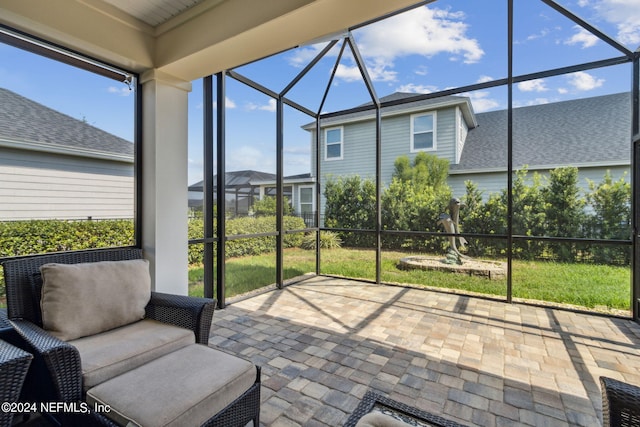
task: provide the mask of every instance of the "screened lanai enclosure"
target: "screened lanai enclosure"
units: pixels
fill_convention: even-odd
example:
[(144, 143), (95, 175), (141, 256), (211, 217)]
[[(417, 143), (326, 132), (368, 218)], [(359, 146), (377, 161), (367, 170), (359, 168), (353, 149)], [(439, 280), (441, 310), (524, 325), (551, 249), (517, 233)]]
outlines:
[[(348, 277), (381, 283), (416, 286), (500, 299), (637, 317), (637, 290), (634, 232), (637, 215), (634, 135), (638, 135), (639, 43), (608, 24), (591, 20), (588, 11), (571, 1), (483, 2), (483, 12), (471, 1), (426, 2), (306, 45), (205, 78), (193, 96), (204, 96), (203, 142), (192, 149), (203, 151), (204, 221), (190, 245), (201, 268), (193, 283), (202, 282), (204, 294), (221, 300), (264, 286), (282, 286), (308, 274)], [(212, 190), (225, 184), (218, 180), (248, 157), (260, 157), (251, 168), (275, 175), (273, 209), (243, 226), (225, 216), (224, 198), (215, 198)], [(459, 200), (457, 228), (446, 228), (441, 220), (451, 217), (450, 200)], [(316, 217), (312, 223), (294, 221), (301, 208)], [(292, 182), (286, 177), (303, 172), (309, 179)], [(411, 68), (411, 77), (401, 79), (401, 68)], [(458, 257), (447, 261), (453, 241)], [(458, 31), (457, 39), (447, 39), (446, 32)]]
[[(346, 277), (383, 284), (433, 289), (513, 302), (547, 305), (638, 319), (640, 282), (638, 252), (638, 145), (640, 129), (640, 33), (637, 6), (630, 5), (626, 13), (614, 13), (609, 4), (563, 0), (492, 1), (440, 0), (425, 1), (247, 64), (240, 65), (191, 82), (188, 89), (188, 138), (168, 136), (162, 143), (188, 152), (187, 163), (161, 173), (143, 163), (155, 155), (154, 141), (146, 147), (142, 85), (153, 79), (103, 62), (7, 26), (0, 26), (0, 155), (0, 260), (36, 253), (119, 246), (144, 246), (144, 232), (162, 234), (164, 248), (175, 248), (185, 228), (174, 216), (188, 221), (189, 293), (215, 297), (222, 308), (232, 299), (265, 288), (282, 287), (311, 275)], [(155, 216), (150, 224), (142, 218), (149, 205)]]

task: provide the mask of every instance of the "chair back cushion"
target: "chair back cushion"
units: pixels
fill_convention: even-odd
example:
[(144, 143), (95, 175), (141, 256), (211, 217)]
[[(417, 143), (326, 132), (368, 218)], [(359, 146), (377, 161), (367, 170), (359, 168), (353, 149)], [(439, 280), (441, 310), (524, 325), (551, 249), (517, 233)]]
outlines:
[(54, 263), (42, 265), (40, 269), (43, 281), (41, 305), (43, 327), (53, 335), (65, 341), (99, 333), (138, 321), (145, 316), (145, 307), (150, 299), (151, 291), (148, 261), (143, 259), (138, 260), (112, 261), (72, 264), (60, 264)]

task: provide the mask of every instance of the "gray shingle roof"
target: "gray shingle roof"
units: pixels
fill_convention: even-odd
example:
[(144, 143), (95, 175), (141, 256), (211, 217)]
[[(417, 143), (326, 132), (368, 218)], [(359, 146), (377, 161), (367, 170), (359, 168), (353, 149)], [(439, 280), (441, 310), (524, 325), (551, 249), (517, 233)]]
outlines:
[[(610, 164), (630, 161), (630, 112), (631, 102), (629, 93), (616, 94), (517, 108), (513, 109), (513, 166), (518, 167), (526, 164), (530, 167), (556, 165)], [(459, 164), (450, 166), (451, 171), (466, 171), (484, 169), (507, 168), (507, 110), (502, 110), (476, 114), (478, 126), (469, 131)]]
[(0, 87), (0, 139), (21, 142), (33, 142), (41, 144), (49, 144), (53, 147), (67, 147), (75, 149), (129, 156), (133, 157), (134, 147), (131, 142), (121, 138), (45, 106), (6, 89)]

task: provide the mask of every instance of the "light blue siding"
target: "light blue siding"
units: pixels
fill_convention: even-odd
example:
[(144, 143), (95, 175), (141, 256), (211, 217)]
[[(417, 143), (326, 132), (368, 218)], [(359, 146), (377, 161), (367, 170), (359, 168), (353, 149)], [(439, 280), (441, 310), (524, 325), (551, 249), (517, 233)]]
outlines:
[[(491, 194), (498, 193), (507, 188), (507, 176), (506, 172), (492, 172), (490, 173), (460, 174), (450, 175), (448, 181), (452, 189), (453, 196), (460, 198), (464, 196), (466, 192), (465, 181), (469, 180), (475, 183), (480, 191), (482, 191), (485, 202)], [(630, 179), (630, 168), (627, 166), (614, 166), (610, 167), (583, 167), (579, 168), (578, 183), (583, 195), (589, 192), (589, 180), (593, 181), (596, 185), (603, 181), (605, 175), (608, 169), (614, 181), (624, 177), (627, 183)], [(536, 171), (542, 177), (541, 184), (545, 185), (548, 181), (549, 174), (548, 170)], [(529, 171), (528, 177), (532, 177), (534, 171)]]
[[(343, 155), (341, 160), (325, 160), (324, 128), (320, 134), (321, 184), (323, 189), (328, 179), (358, 175), (363, 179), (376, 179), (376, 133), (375, 120), (367, 120), (342, 125), (343, 133)], [(381, 178), (383, 187), (389, 186), (394, 170), (394, 163), (399, 156), (408, 156), (412, 162), (417, 153), (411, 153), (411, 121), (412, 113), (387, 117), (383, 117), (381, 131), (382, 144), (381, 153)], [(456, 114), (458, 109), (453, 107), (436, 111), (436, 150), (428, 152), (451, 161), (456, 162), (457, 126)], [(314, 146), (315, 132), (311, 130), (312, 158), (312, 169), (315, 176), (315, 151)], [(324, 210), (324, 196), (320, 208)]]

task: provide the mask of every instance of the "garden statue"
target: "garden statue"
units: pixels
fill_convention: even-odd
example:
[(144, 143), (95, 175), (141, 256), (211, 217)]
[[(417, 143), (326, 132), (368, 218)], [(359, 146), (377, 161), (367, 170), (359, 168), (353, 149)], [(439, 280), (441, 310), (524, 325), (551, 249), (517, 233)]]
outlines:
[(468, 257), (460, 253), (456, 244), (456, 240), (457, 238), (462, 249), (467, 242), (465, 238), (461, 236), (454, 236), (460, 232), (459, 227), (459, 212), (460, 208), (465, 206), (458, 198), (452, 198), (449, 203), (448, 208), (449, 214), (445, 213), (441, 214), (437, 223), (442, 225), (446, 232), (450, 234), (448, 238), (449, 242), (449, 247), (447, 251), (447, 258), (442, 262), (449, 264), (463, 264), (463, 259), (468, 259)]

